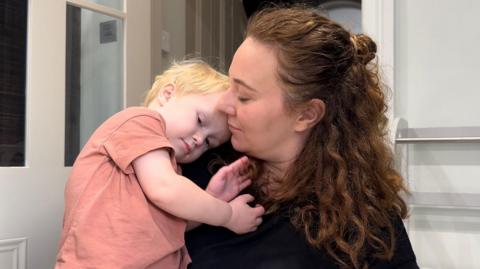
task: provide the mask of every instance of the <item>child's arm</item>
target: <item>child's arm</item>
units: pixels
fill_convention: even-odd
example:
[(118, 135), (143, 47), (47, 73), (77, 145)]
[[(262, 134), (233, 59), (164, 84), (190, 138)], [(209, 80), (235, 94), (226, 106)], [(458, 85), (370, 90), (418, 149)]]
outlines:
[(237, 233), (243, 233), (255, 230), (257, 226), (261, 223), (261, 216), (264, 212), (262, 207), (251, 208), (247, 203), (253, 199), (253, 197), (245, 195), (240, 196), (229, 203), (220, 200), (213, 197), (202, 190), (192, 182), (186, 178), (177, 174), (171, 165), (169, 153), (165, 150), (156, 150), (145, 154), (136, 159), (133, 164), (135, 171), (143, 190), (146, 195), (154, 204), (166, 211), (181, 218), (217, 226), (223, 226)]

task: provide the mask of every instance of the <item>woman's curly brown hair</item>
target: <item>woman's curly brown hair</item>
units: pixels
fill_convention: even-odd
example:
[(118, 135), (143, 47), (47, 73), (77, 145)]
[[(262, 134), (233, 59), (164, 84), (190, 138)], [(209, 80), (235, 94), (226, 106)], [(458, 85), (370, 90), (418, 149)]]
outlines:
[(377, 46), (368, 36), (352, 34), (336, 23), (304, 7), (276, 8), (265, 8), (250, 19), (247, 28), (247, 36), (273, 48), (276, 53), (279, 64), (278, 77), (285, 87), (285, 98), (288, 109), (294, 109), (312, 99), (322, 99), (326, 105), (325, 117), (313, 128), (302, 151), (285, 176), (278, 187), (267, 191), (260, 186), (266, 182), (258, 180), (256, 188), (263, 203), (271, 208), (288, 207), (293, 225), (304, 233), (309, 243), (327, 252), (344, 268), (368, 268), (367, 258), (390, 259), (393, 255), (395, 243), (395, 229), (393, 224), (398, 217), (407, 218), (407, 207), (400, 194), (405, 189), (402, 178), (394, 168), (393, 155), (387, 141), (387, 126), (385, 93), (374, 60)]

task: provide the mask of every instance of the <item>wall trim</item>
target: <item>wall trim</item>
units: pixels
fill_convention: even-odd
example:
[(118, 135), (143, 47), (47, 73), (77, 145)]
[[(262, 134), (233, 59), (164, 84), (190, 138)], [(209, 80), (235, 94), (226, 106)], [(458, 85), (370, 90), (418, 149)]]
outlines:
[[(12, 269), (26, 269), (26, 254), (27, 238), (15, 238), (13, 239), (0, 240), (0, 255), (2, 255), (10, 253), (12, 262)], [(3, 265), (0, 264), (0, 267), (4, 268)]]

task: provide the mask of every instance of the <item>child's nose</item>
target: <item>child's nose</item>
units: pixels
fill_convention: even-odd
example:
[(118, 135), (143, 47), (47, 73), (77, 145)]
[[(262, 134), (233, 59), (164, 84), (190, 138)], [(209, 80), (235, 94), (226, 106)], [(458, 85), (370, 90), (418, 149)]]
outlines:
[(193, 140), (196, 145), (200, 145), (204, 143), (205, 137), (205, 136), (202, 131), (201, 133), (200, 131), (194, 134), (196, 135), (193, 136)]

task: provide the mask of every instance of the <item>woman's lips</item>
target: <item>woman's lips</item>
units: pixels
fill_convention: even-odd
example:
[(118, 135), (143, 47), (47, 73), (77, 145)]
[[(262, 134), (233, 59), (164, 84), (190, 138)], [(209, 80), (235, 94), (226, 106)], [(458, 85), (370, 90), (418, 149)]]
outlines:
[(231, 132), (236, 131), (240, 131), (240, 129), (230, 124), (228, 124), (229, 129)]

